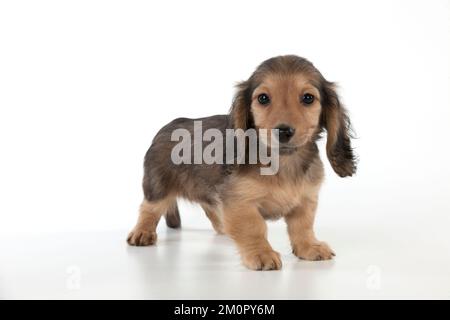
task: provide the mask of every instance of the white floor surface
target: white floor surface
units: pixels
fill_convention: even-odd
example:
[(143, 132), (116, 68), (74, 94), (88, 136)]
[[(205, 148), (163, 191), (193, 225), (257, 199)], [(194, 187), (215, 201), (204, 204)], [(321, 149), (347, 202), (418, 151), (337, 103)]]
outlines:
[(231, 240), (224, 236), (217, 235), (210, 229), (196, 229), (168, 230), (162, 224), (159, 228), (159, 241), (157, 246), (144, 248), (128, 247), (125, 242), (127, 231), (55, 234), (46, 236), (3, 239), (0, 243), (0, 298), (63, 299), (93, 299), (97, 298), (154, 299), (329, 299), (352, 298), (360, 299), (405, 298), (450, 298), (450, 262), (448, 258), (448, 242), (429, 238), (432, 243), (428, 243), (412, 234), (403, 234), (401, 240), (392, 241), (391, 232), (356, 232), (352, 230), (320, 230), (321, 238), (328, 241), (338, 254), (334, 261), (320, 262), (308, 262), (299, 260), (291, 254), (287, 236), (283, 226), (277, 223), (270, 226), (270, 240), (274, 248), (282, 254), (284, 264), (282, 271), (256, 272), (247, 270), (240, 264), (239, 257)]

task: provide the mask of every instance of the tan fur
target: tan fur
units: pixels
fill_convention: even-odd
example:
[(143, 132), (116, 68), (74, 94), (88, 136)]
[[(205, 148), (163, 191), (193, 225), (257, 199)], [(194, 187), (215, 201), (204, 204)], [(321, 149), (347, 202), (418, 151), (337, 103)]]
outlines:
[[(142, 203), (138, 223), (127, 239), (130, 245), (153, 245), (156, 241), (156, 227), (162, 215), (169, 213), (168, 226), (179, 227), (180, 223), (175, 197), (182, 197), (201, 204), (217, 233), (225, 233), (234, 240), (241, 255), (244, 265), (253, 270), (278, 270), (282, 266), (280, 255), (272, 248), (267, 239), (267, 228), (265, 220), (282, 218), (286, 221), (293, 253), (299, 258), (307, 260), (324, 260), (333, 258), (334, 253), (327, 244), (316, 239), (313, 229), (320, 187), (324, 176), (324, 171), (316, 143), (323, 131), (327, 131), (327, 155), (334, 170), (341, 177), (352, 176), (357, 169), (350, 141), (350, 122), (345, 109), (341, 105), (333, 83), (327, 81), (308, 60), (295, 56), (279, 56), (263, 62), (247, 81), (240, 83), (229, 115), (203, 118), (204, 122), (209, 128), (234, 129), (274, 129), (287, 126), (296, 133), (280, 149), (279, 173), (272, 176), (260, 175), (261, 164), (226, 167), (217, 165), (207, 166), (169, 166), (171, 145), (168, 139), (172, 130), (182, 127), (192, 130), (192, 119), (180, 118), (168, 124), (158, 133), (144, 160), (144, 194), (147, 200)], [(260, 103), (258, 97), (264, 93), (270, 97), (270, 104)], [(315, 96), (312, 104), (302, 98), (306, 93)]]
[[(229, 201), (241, 203), (250, 203), (264, 210), (267, 214), (263, 215), (268, 219), (280, 218), (298, 206), (302, 204), (302, 200), (317, 192), (321, 182), (321, 180), (313, 182), (306, 179), (300, 180), (295, 183), (287, 176), (280, 175), (274, 176), (260, 176), (257, 172), (253, 172), (245, 176), (236, 176), (232, 178), (233, 190), (229, 191)], [(317, 169), (319, 175), (323, 175), (321, 165)]]
[(313, 199), (305, 198), (301, 205), (293, 209), (285, 218), (288, 226), (288, 230), (294, 255), (302, 259), (315, 261), (322, 260), (330, 260), (335, 254), (325, 242), (321, 242), (316, 239), (313, 228), (314, 221), (317, 204), (317, 198)]
[(224, 220), (225, 231), (236, 243), (244, 264), (249, 268), (255, 270), (269, 270), (280, 269), (282, 265), (280, 257), (278, 253), (274, 251), (267, 240), (267, 225), (254, 204), (245, 202), (234, 202), (224, 206), (225, 215)]
[(318, 200), (318, 194), (320, 185), (311, 185), (311, 184), (306, 187), (302, 196), (301, 203), (284, 217), (288, 227), (288, 231), (290, 238), (294, 254), (301, 259), (317, 261), (318, 260), (327, 260), (332, 258), (335, 254), (325, 242), (321, 242), (316, 239), (313, 228)]
[[(310, 82), (307, 75), (303, 74), (296, 74), (282, 77), (278, 75), (267, 75), (262, 82), (254, 91), (252, 97), (251, 110), (255, 124), (259, 128), (275, 128), (280, 124), (290, 124), (294, 125), (297, 133), (292, 141), (292, 145), (299, 147), (309, 140), (313, 136), (317, 129), (321, 113), (320, 92)], [(316, 98), (314, 103), (305, 108), (299, 105), (299, 97), (305, 93), (313, 94)], [(257, 98), (261, 93), (265, 93), (269, 95), (273, 101), (269, 108), (259, 104)]]
[(219, 206), (213, 207), (209, 206), (211, 205), (204, 204), (203, 203), (202, 207), (211, 223), (215, 231), (219, 234), (224, 234), (224, 228), (221, 215), (221, 209)]
[[(282, 156), (280, 160), (281, 171), (275, 176), (261, 176), (254, 171), (246, 175), (233, 176), (231, 184), (233, 188), (228, 199), (232, 204), (224, 203), (225, 230), (236, 242), (243, 259), (243, 263), (251, 269), (278, 269), (282, 266), (278, 254), (273, 250), (267, 240), (265, 219), (276, 219), (284, 217), (288, 224), (288, 228), (294, 253), (299, 257), (308, 260), (330, 259), (333, 253), (326, 244), (317, 241), (312, 230), (317, 203), (317, 197), (323, 177), (323, 165), (319, 159), (312, 163), (311, 169), (303, 179), (292, 180), (293, 170), (289, 170), (293, 163), (291, 156)], [(310, 141), (317, 134), (322, 109), (320, 92), (312, 83), (312, 79), (306, 74), (297, 74), (285, 76), (267, 74), (252, 94), (251, 111), (256, 128), (274, 128), (281, 123), (286, 123), (294, 127), (297, 132), (291, 144), (300, 147)], [(307, 93), (313, 94), (316, 98), (313, 104), (306, 107), (299, 106), (299, 96)], [(260, 93), (267, 93), (273, 101), (269, 107), (260, 105), (257, 98)]]
[(176, 204), (175, 199), (171, 198), (167, 198), (163, 200), (156, 202), (150, 202), (144, 199), (141, 205), (137, 224), (133, 230), (128, 236), (127, 240), (130, 245), (141, 246), (145, 246), (154, 244), (157, 240), (156, 228), (162, 215), (166, 213), (172, 205)]
[(259, 270), (278, 269), (282, 266), (277, 252), (273, 251), (267, 240), (267, 228), (264, 219), (278, 219), (284, 217), (288, 224), (289, 232), (294, 253), (301, 258), (308, 260), (331, 259), (331, 254), (325, 254), (325, 245), (317, 247), (319, 242), (315, 239), (312, 229), (316, 207), (310, 204), (317, 202), (317, 197), (323, 177), (323, 168), (321, 162), (314, 164), (314, 180), (307, 176), (303, 179), (294, 182), (290, 179), (288, 167), (289, 157), (282, 157), (283, 172), (276, 176), (261, 176), (254, 172), (244, 176), (234, 176), (232, 181), (233, 189), (229, 194), (228, 199), (223, 208), (225, 232), (235, 240), (243, 259), (243, 263), (250, 269)]

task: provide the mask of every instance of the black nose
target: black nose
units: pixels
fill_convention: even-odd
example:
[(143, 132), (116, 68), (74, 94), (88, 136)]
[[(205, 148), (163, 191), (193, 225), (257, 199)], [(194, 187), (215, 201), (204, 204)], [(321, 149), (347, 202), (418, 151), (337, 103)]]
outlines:
[(286, 125), (279, 125), (276, 129), (280, 130), (279, 131), (279, 142), (282, 143), (286, 143), (293, 137), (295, 133), (295, 129)]

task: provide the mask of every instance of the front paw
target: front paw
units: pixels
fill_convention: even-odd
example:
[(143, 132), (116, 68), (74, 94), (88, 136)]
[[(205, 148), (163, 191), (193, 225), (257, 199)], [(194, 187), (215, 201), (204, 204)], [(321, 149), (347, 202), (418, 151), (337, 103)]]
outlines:
[(155, 244), (157, 240), (157, 236), (156, 232), (151, 232), (146, 230), (140, 229), (134, 229), (129, 235), (127, 239), (128, 244), (132, 246), (146, 246), (153, 245)]
[(279, 253), (275, 251), (266, 249), (266, 250), (257, 251), (252, 253), (248, 253), (243, 255), (243, 262), (246, 267), (252, 270), (262, 271), (275, 270), (281, 270), (282, 264)]
[(315, 261), (328, 260), (332, 259), (335, 254), (333, 250), (324, 242), (316, 241), (311, 242), (306, 242), (294, 245), (293, 246), (293, 253), (299, 258), (304, 260)]

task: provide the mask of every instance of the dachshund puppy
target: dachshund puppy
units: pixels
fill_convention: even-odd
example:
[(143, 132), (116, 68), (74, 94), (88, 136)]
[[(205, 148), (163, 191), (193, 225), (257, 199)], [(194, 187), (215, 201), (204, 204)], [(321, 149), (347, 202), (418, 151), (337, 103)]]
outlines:
[[(282, 218), (286, 221), (293, 252), (298, 258), (308, 260), (329, 260), (335, 255), (327, 244), (316, 239), (313, 228), (319, 193), (324, 174), (323, 166), (316, 142), (323, 132), (327, 131), (327, 156), (335, 172), (341, 177), (352, 176), (357, 170), (350, 139), (350, 122), (345, 109), (340, 102), (333, 83), (327, 81), (311, 62), (298, 56), (289, 55), (276, 57), (264, 61), (248, 79), (237, 86), (237, 91), (229, 114), (193, 120), (184, 118), (177, 119), (165, 126), (156, 136), (145, 157), (143, 185), (144, 196), (137, 225), (128, 237), (128, 244), (135, 246), (146, 246), (155, 244), (157, 239), (156, 228), (161, 216), (165, 216), (167, 226), (178, 229), (181, 225), (176, 199), (181, 197), (200, 204), (217, 232), (226, 234), (234, 240), (241, 255), (244, 265), (253, 270), (279, 270), (282, 265), (279, 254), (273, 250), (267, 239), (266, 219), (277, 219)], [(256, 130), (265, 129), (277, 129), (279, 133), (279, 171), (273, 175), (261, 175), (260, 164), (174, 164), (171, 159), (172, 151), (177, 142), (172, 140), (172, 133), (179, 128), (194, 133), (195, 121), (202, 121), (203, 131), (213, 128), (224, 132), (228, 129)]]

